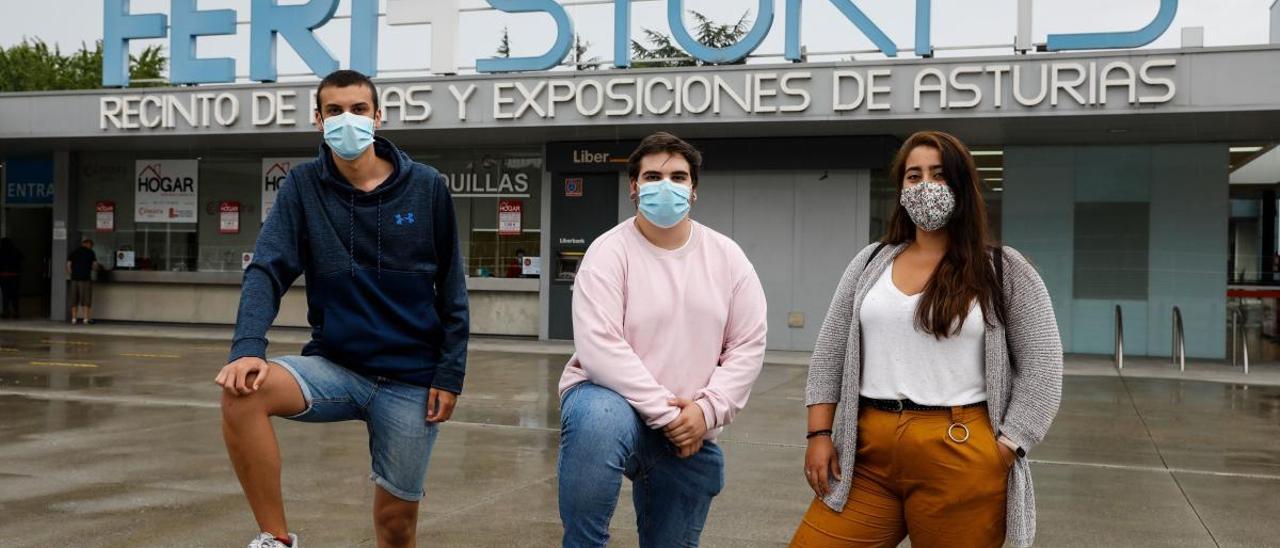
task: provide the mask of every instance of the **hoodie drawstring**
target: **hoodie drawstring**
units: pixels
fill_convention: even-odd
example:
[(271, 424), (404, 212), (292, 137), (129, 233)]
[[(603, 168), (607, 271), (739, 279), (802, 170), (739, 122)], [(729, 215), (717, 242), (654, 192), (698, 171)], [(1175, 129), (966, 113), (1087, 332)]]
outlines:
[(349, 271), (352, 278), (355, 278), (354, 265), (355, 235), (354, 222), (355, 200), (355, 193), (354, 191), (349, 194), (350, 199), (349, 216), (349, 240), (348, 244), (349, 266)]
[(381, 269), (381, 251), (382, 247), (381, 230), (381, 224), (382, 215), (381, 211), (382, 201), (382, 197), (379, 193), (377, 208), (377, 240), (376, 251), (377, 275), (380, 281)]

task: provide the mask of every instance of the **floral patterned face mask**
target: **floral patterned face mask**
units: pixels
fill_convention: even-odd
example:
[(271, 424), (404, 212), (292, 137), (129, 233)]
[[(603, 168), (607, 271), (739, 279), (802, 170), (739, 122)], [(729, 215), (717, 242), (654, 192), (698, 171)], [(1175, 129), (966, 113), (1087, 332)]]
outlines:
[(953, 192), (947, 184), (935, 182), (923, 182), (902, 191), (900, 204), (906, 209), (913, 222), (921, 229), (927, 232), (936, 231), (946, 226), (955, 209), (955, 197)]

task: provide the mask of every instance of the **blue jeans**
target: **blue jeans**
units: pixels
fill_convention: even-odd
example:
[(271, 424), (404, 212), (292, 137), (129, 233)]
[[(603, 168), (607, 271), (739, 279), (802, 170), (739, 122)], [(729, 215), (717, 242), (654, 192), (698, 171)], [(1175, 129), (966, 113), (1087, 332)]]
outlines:
[(432, 449), (439, 427), (425, 421), (428, 389), (384, 378), (363, 376), (320, 356), (286, 356), (269, 359), (292, 373), (300, 386), (306, 402), (306, 410), (287, 419), (305, 422), (321, 423), (360, 420), (366, 422), (372, 463), (371, 480), (394, 496), (405, 501), (417, 501), (422, 498), (425, 476)]
[(604, 546), (609, 538), (609, 525), (618, 500), (623, 475), (631, 480), (641, 547), (696, 547), (712, 501), (722, 488), (724, 463), (721, 450), (713, 443), (705, 442), (700, 452), (686, 460), (676, 456), (674, 447), (659, 430), (649, 429), (625, 399), (615, 392), (591, 383), (582, 383), (570, 389), (563, 398), (561, 413), (561, 434), (558, 466), (560, 515), (564, 528), (563, 547), (570, 548)]

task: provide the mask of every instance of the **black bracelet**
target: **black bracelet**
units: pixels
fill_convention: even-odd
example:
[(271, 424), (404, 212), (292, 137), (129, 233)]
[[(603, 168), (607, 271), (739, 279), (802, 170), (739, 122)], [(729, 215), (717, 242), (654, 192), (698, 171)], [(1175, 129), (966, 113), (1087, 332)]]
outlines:
[(833, 432), (829, 429), (824, 429), (810, 432), (806, 435), (806, 439), (811, 439), (815, 437), (822, 436), (832, 436)]

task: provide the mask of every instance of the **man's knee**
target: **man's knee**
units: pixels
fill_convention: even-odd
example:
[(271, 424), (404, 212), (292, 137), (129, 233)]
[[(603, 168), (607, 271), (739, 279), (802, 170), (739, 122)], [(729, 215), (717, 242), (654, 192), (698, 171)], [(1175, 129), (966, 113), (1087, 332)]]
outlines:
[(623, 397), (609, 389), (591, 384), (586, 384), (578, 389), (566, 403), (562, 425), (565, 429), (579, 433), (585, 438), (600, 441), (613, 437), (630, 437), (640, 426), (640, 420), (633, 408)]
[(598, 470), (601, 475), (607, 470), (621, 472), (634, 451), (645, 426), (628, 402), (616, 393), (598, 386), (588, 385), (581, 388), (568, 403), (562, 422), (561, 465), (568, 465), (576, 471), (569, 479), (562, 477), (562, 481), (594, 483), (604, 478), (588, 470)]
[(416, 513), (405, 509), (396, 508), (392, 509), (380, 509), (376, 518), (376, 525), (380, 537), (388, 544), (399, 546), (407, 545), (413, 538), (416, 528)]
[(266, 414), (266, 407), (263, 402), (263, 395), (259, 393), (244, 395), (234, 394), (224, 389), (222, 395), (220, 404), (223, 417), (228, 422), (232, 422), (249, 417)]

